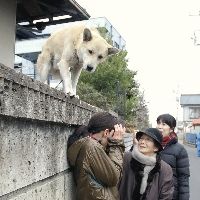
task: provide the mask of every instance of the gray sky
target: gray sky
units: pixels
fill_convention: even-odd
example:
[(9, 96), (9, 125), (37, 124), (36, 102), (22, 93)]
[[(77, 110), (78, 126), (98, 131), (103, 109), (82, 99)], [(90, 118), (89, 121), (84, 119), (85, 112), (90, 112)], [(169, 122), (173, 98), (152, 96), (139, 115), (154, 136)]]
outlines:
[(196, 15), (200, 9), (200, 1), (198, 0), (138, 0), (125, 0), (121, 1), (111, 0), (76, 0), (92, 17), (106, 17), (122, 36), (126, 39), (129, 63), (129, 68), (138, 71), (137, 79), (141, 86), (140, 88), (144, 93), (150, 113), (150, 120), (154, 126), (157, 115), (164, 113), (170, 113), (176, 117), (177, 112), (181, 120), (181, 109), (177, 107), (176, 96), (181, 94), (190, 93), (200, 93), (200, 46), (195, 46), (192, 39), (195, 30), (200, 30), (200, 16), (189, 16)]

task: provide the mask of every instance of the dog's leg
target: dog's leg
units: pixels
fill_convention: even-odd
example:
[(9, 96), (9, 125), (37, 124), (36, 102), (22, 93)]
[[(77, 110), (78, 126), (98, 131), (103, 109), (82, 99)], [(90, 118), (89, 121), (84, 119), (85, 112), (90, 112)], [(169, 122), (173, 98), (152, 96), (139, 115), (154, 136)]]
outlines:
[(60, 71), (60, 75), (63, 81), (63, 85), (64, 89), (63, 87), (65, 93), (71, 95), (69, 96), (73, 96), (74, 95), (72, 91), (71, 76), (70, 67), (68, 63), (65, 61), (67, 60), (61, 59), (59, 63), (58, 62), (58, 67)]
[(71, 75), (72, 89), (73, 93), (77, 99), (78, 98), (79, 98), (78, 94), (77, 96), (76, 93), (77, 84), (79, 79), (80, 73), (81, 75), (82, 68), (73, 68), (72, 72), (71, 70)]

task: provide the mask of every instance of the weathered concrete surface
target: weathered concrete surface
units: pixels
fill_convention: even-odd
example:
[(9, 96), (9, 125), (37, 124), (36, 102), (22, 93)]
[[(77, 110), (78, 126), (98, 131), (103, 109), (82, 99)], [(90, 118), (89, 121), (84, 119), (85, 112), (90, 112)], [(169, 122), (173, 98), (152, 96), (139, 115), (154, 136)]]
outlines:
[(3, 116), (0, 116), (0, 161), (1, 165), (0, 176), (0, 196), (33, 183), (51, 176), (55, 174), (63, 171), (67, 169), (68, 167), (66, 156), (67, 148), (67, 136), (71, 133), (73, 129), (66, 126), (62, 124), (54, 124), (56, 123), (49, 124), (45, 122), (40, 122), (40, 123), (33, 121), (21, 119), (21, 120)]
[(57, 122), (72, 124), (85, 124), (88, 120), (92, 114), (101, 110), (84, 102), (80, 100), (75, 98), (71, 98), (61, 91), (49, 87), (49, 86), (38, 81), (35, 81), (31, 78), (27, 76), (20, 73), (16, 73), (15, 70), (6, 67), (0, 64), (0, 114), (16, 117), (34, 119)]
[(50, 88), (46, 85), (32, 79), (22, 74), (18, 74), (13, 70), (4, 66), (0, 65), (0, 200), (40, 200), (69, 200), (73, 199), (73, 182), (71, 178), (71, 173), (67, 161), (67, 141), (68, 137), (73, 131), (76, 125), (86, 124), (93, 113), (101, 110), (77, 99), (71, 99), (61, 92)]
[(1, 197), (0, 198), (2, 200), (51, 200), (75, 200), (74, 195), (74, 187), (73, 183), (72, 176), (71, 174), (68, 174), (64, 175), (59, 175), (54, 177), (50, 180), (38, 182), (22, 189), (14, 192), (9, 195)]

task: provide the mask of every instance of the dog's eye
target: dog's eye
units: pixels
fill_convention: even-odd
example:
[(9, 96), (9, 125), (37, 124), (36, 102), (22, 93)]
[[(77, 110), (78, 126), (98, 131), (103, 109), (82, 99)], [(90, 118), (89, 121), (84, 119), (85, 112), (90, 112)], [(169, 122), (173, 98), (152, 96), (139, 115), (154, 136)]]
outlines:
[(89, 53), (92, 54), (93, 54), (93, 51), (92, 50), (88, 50)]
[(103, 57), (104, 56), (100, 55), (99, 54), (98, 59), (102, 59)]

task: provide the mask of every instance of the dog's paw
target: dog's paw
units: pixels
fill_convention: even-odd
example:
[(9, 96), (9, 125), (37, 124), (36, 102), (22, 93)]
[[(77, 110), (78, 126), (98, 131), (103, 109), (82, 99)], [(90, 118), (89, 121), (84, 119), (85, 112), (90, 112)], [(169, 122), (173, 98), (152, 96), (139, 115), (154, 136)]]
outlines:
[(75, 98), (79, 99), (79, 96), (77, 95), (72, 95), (71, 93), (70, 98)]
[(79, 95), (77, 95), (71, 92), (70, 92), (65, 93), (69, 96), (71, 97), (69, 98), (75, 98), (79, 99)]
[(79, 99), (79, 95), (75, 95), (75, 98)]

